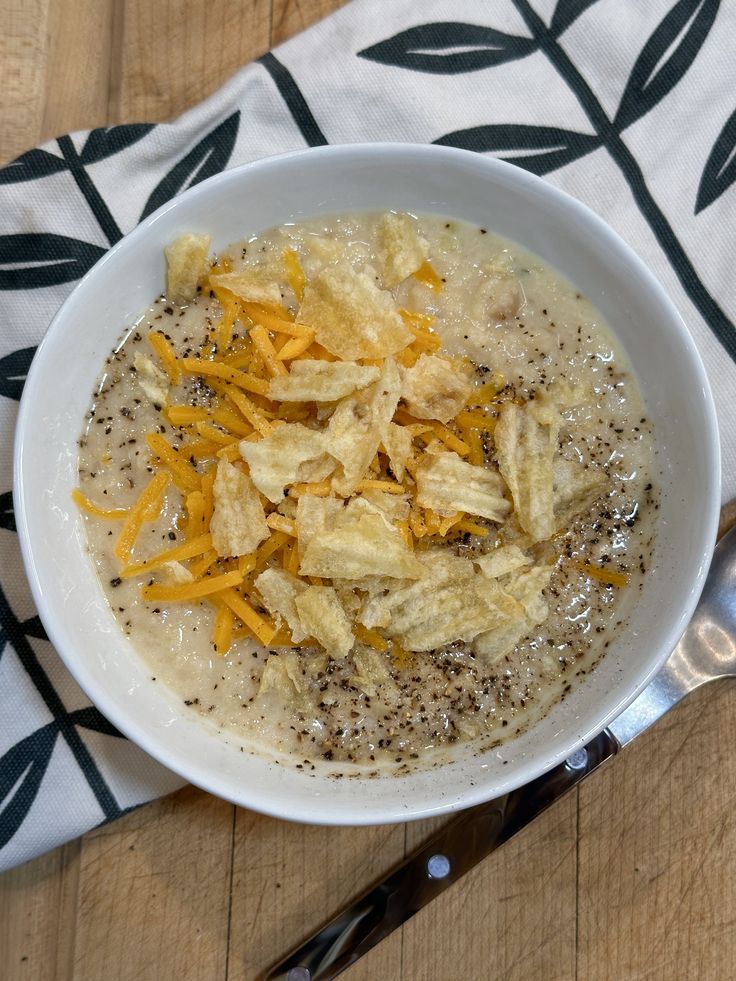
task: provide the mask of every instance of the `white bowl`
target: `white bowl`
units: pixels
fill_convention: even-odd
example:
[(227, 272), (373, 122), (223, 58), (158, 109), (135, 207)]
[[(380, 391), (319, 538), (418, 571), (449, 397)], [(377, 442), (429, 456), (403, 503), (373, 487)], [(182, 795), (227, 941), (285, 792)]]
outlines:
[[(38, 610), (50, 638), (76, 680), (110, 721), (158, 760), (193, 783), (233, 802), (284, 818), (327, 824), (369, 824), (413, 819), (465, 807), (507, 792), (557, 764), (596, 734), (638, 695), (674, 648), (699, 598), (715, 537), (719, 503), (720, 465), (715, 410), (702, 363), (681, 317), (643, 263), (594, 212), (522, 169), (468, 152), (435, 146), (375, 144), (324, 147), (267, 159), (212, 177), (161, 208), (109, 251), (81, 281), (56, 316), (32, 364), (21, 403), (15, 450), (15, 507), (24, 560)], [(179, 698), (154, 682), (114, 620), (86, 551), (83, 523), (69, 496), (77, 481), (77, 443), (96, 378), (122, 328), (136, 318), (159, 292), (164, 278), (163, 246), (183, 231), (211, 233), (215, 249), (239, 240), (249, 232), (323, 213), (388, 208), (445, 215), (485, 225), (536, 253), (579, 287), (599, 308), (631, 357), (654, 424), (662, 470), (657, 553), (628, 625), (590, 676), (540, 722), (519, 737), (475, 759), (467, 750), (441, 768), (404, 777), (331, 779), (318, 771), (310, 775), (237, 750), (198, 718), (181, 711)]]

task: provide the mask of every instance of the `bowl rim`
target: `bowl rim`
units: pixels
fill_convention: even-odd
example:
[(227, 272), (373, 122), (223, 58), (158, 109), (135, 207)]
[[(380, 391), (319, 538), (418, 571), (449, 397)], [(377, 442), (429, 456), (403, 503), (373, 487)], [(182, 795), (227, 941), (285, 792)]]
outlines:
[[(152, 757), (189, 782), (234, 803), (273, 817), (325, 825), (376, 824), (419, 819), (472, 806), (508, 793), (554, 767), (592, 739), (637, 698), (669, 657), (691, 618), (703, 588), (717, 534), (720, 504), (721, 458), (716, 408), (702, 358), (691, 334), (670, 297), (642, 259), (614, 229), (582, 201), (531, 173), (505, 161), (461, 149), (436, 145), (394, 142), (329, 145), (295, 150), (264, 157), (227, 169), (201, 182), (168, 201), (114, 244), (80, 279), (54, 315), (31, 363), (19, 406), (13, 452), (13, 500), (21, 552), (34, 603), (53, 646), (66, 667), (87, 696), (118, 729)], [(396, 153), (420, 161), (441, 156), (498, 173), (504, 181), (550, 195), (618, 249), (635, 267), (648, 292), (668, 310), (680, 350), (693, 373), (693, 385), (702, 392), (705, 426), (702, 435), (710, 464), (708, 484), (701, 506), (707, 508), (697, 568), (679, 615), (671, 623), (657, 656), (624, 698), (584, 731), (571, 728), (541, 763), (515, 765), (506, 779), (496, 779), (496, 789), (490, 794), (480, 780), (468, 788), (461, 802), (439, 799), (431, 805), (362, 810), (357, 799), (350, 820), (331, 813), (329, 802), (312, 800), (296, 818), (287, 801), (275, 807), (259, 797), (257, 788), (237, 786), (234, 781), (200, 768), (188, 766), (185, 756), (175, 754), (141, 729), (104, 686), (98, 685), (62, 637), (62, 624), (49, 613), (32, 540), (29, 517), (32, 507), (26, 492), (25, 469), (28, 455), (24, 435), (33, 403), (32, 396), (44, 367), (45, 352), (65, 319), (67, 309), (88, 284), (121, 251), (132, 248), (165, 215), (178, 208), (180, 201), (206, 195), (213, 185), (239, 181), (243, 175), (307, 157), (382, 157)], [(353, 781), (357, 789), (363, 780)]]

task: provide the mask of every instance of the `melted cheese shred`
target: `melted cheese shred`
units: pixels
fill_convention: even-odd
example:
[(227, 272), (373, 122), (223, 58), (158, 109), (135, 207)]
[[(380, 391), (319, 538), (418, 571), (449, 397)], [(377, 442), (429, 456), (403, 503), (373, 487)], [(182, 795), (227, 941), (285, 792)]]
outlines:
[(144, 523), (152, 521), (158, 516), (167, 489), (171, 480), (171, 475), (166, 469), (155, 474), (139, 496), (135, 504), (131, 509), (122, 527), (115, 545), (115, 555), (124, 563), (128, 563), (137, 538)]
[(110, 520), (118, 520), (126, 518), (130, 513), (130, 509), (126, 508), (105, 508), (94, 503), (85, 495), (80, 490), (75, 488), (72, 492), (72, 499), (80, 508), (93, 516)]

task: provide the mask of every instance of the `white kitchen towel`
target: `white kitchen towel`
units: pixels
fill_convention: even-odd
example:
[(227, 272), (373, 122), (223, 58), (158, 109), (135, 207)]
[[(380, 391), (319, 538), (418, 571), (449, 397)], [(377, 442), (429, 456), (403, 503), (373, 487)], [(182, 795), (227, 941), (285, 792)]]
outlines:
[(718, 404), (724, 455), (724, 500), (736, 490), (736, 332), (731, 319), (736, 312), (732, 241), (736, 222), (736, 70), (736, 5), (714, 0), (472, 0), (356, 1), (241, 71), (215, 95), (171, 124), (119, 126), (61, 137), (25, 154), (0, 172), (0, 638), (0, 869), (20, 863), (181, 784), (117, 733), (77, 688), (43, 634), (24, 578), (14, 526), (11, 492), (11, 448), (18, 401), (33, 352), (53, 315), (80, 276), (123, 234), (170, 197), (229, 166), (307, 145), (369, 141), (435, 142), (499, 156), (530, 170), (582, 200), (609, 222), (649, 265), (684, 315), (705, 361)]

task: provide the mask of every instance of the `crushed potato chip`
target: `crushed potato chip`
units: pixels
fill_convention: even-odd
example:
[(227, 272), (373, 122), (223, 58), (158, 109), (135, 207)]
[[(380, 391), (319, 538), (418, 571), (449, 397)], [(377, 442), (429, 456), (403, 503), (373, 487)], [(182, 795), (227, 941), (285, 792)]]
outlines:
[(336, 519), (333, 526), (311, 538), (304, 552), (299, 569), (300, 574), (332, 578), (354, 579), (370, 575), (415, 579), (425, 575), (425, 569), (412, 555), (399, 533), (381, 511), (361, 498), (354, 498)]
[(260, 498), (250, 477), (225, 459), (219, 461), (213, 487), (214, 509), (210, 524), (213, 546), (220, 557), (234, 557), (249, 554), (270, 535)]
[(316, 339), (326, 350), (346, 361), (353, 361), (363, 358), (383, 358), (394, 354), (412, 342), (413, 336), (404, 323), (390, 293), (380, 290), (368, 274), (356, 272), (348, 262), (342, 262), (324, 268), (306, 288), (298, 316), (299, 321), (314, 328)]
[(554, 462), (553, 468), (554, 482), (554, 522), (556, 531), (568, 527), (574, 518), (586, 511), (601, 494), (606, 485), (606, 478), (604, 472), (594, 466), (571, 461), (557, 457)]
[(380, 370), (374, 366), (363, 366), (350, 362), (330, 362), (314, 360), (293, 361), (289, 374), (272, 378), (269, 385), (268, 398), (279, 401), (306, 401), (331, 402), (342, 398), (375, 382), (380, 377)]
[(150, 401), (155, 405), (163, 407), (168, 404), (169, 380), (166, 374), (160, 369), (147, 357), (139, 352), (135, 352), (133, 363), (138, 385)]
[(554, 460), (558, 450), (559, 415), (552, 406), (539, 406), (530, 401), (522, 407), (510, 402), (503, 405), (494, 434), (499, 469), (511, 492), (519, 524), (535, 542), (550, 538), (555, 532), (554, 507)]
[(289, 518), (295, 519), (298, 505), (298, 501), (291, 497), (285, 497), (279, 504), (277, 507), (277, 512)]
[(542, 592), (548, 586), (553, 570), (553, 566), (536, 566), (515, 576), (511, 576), (504, 583), (505, 592), (520, 604), (522, 612), (521, 616), (496, 629), (481, 633), (473, 640), (473, 648), (477, 654), (492, 663), (499, 660), (512, 651), (516, 644), (529, 634), (532, 629), (542, 623), (548, 615), (548, 606)]
[(378, 258), (382, 268), (382, 278), (385, 285), (390, 288), (397, 285), (419, 269), (429, 255), (429, 246), (427, 241), (419, 232), (418, 222), (408, 214), (388, 212), (377, 226), (376, 234), (378, 249)]
[(311, 540), (316, 535), (321, 535), (329, 528), (334, 527), (338, 515), (343, 512), (343, 502), (333, 497), (320, 497), (309, 494), (304, 494), (299, 497), (296, 512), (296, 522), (298, 537), (299, 554), (301, 556)]
[(473, 390), (473, 383), (469, 375), (444, 358), (433, 355), (422, 354), (412, 367), (401, 369), (402, 382), (401, 389), (401, 396), (414, 416), (421, 419), (435, 419), (445, 423), (454, 418), (467, 402)]
[(181, 235), (164, 249), (167, 268), (166, 297), (178, 305), (185, 304), (192, 300), (196, 294), (198, 284), (205, 276), (210, 267), (208, 255), (211, 239), (210, 235), (199, 235), (187, 233)]
[(362, 498), (378, 509), (392, 522), (404, 520), (410, 515), (410, 505), (406, 495), (391, 494), (375, 489), (366, 489), (361, 494)]
[(259, 696), (271, 691), (277, 695), (288, 698), (302, 692), (302, 679), (297, 655), (293, 652), (286, 651), (278, 654), (272, 654), (267, 658), (262, 673), (259, 690)]
[(364, 647), (353, 652), (352, 659), (356, 669), (356, 674), (349, 679), (351, 685), (363, 692), (371, 698), (377, 696), (379, 687), (388, 683), (390, 679), (387, 662), (379, 653), (369, 648)]
[(335, 475), (333, 485), (337, 492), (345, 496), (352, 494), (363, 477), (387, 431), (397, 407), (399, 398), (400, 378), (397, 366), (392, 359), (387, 359), (379, 380), (367, 389), (341, 401), (330, 419), (325, 435), (327, 450), (333, 458), (340, 463), (342, 472)]
[(519, 574), (506, 588), (509, 593), (522, 604), (530, 621), (535, 625), (540, 623), (548, 616), (548, 607), (543, 595), (543, 591), (549, 584), (554, 569), (553, 565), (540, 565)]
[(270, 613), (285, 620), (289, 628), (293, 642), (298, 643), (308, 636), (308, 631), (304, 629), (295, 604), (296, 597), (308, 587), (300, 579), (286, 571), (274, 568), (268, 568), (257, 577), (254, 584)]
[(248, 464), (253, 484), (272, 502), (277, 504), (284, 498), (285, 490), (291, 483), (321, 480), (334, 470), (335, 462), (325, 457), (328, 446), (325, 434), (296, 422), (279, 425), (265, 438), (252, 442), (244, 440), (239, 444), (240, 454)]
[(490, 552), (473, 558), (474, 563), (487, 578), (497, 579), (519, 569), (532, 564), (532, 560), (515, 544), (500, 547)]
[(311, 234), (304, 239), (304, 244), (309, 254), (323, 264), (333, 263), (343, 257), (345, 250), (343, 245), (332, 238)]
[(363, 600), (352, 584), (352, 581), (346, 580), (334, 579), (332, 584), (336, 591), (338, 597), (343, 608), (353, 622), (355, 621), (362, 606)]
[(268, 306), (277, 306), (281, 304), (281, 291), (271, 276), (266, 271), (252, 268), (248, 268), (235, 272), (227, 272), (211, 275), (209, 280), (212, 287), (227, 290), (240, 300)]
[(412, 434), (407, 428), (390, 422), (383, 433), (382, 441), (390, 462), (391, 469), (399, 481), (403, 480), (407, 461), (410, 459), (412, 451)]
[(435, 549), (422, 554), (421, 561), (427, 571), (427, 577), (410, 585), (401, 584), (367, 603), (361, 619), (367, 627), (380, 626), (406, 649), (412, 651), (429, 651), (456, 640), (471, 641), (480, 633), (502, 627), (523, 613), (518, 602), (507, 594), (497, 583), (478, 573), (470, 560), (449, 556), (442, 550)]
[(295, 603), (299, 618), (308, 634), (314, 637), (333, 658), (346, 657), (355, 642), (351, 627), (351, 622), (341, 604), (336, 591), (333, 587), (309, 585), (295, 597)]
[(417, 493), (416, 500), (421, 506), (430, 508), (439, 515), (447, 517), (461, 511), (487, 518), (496, 522), (502, 522), (510, 512), (512, 505), (503, 497), (503, 482), (495, 470), (470, 464), (452, 451), (434, 452), (428, 449), (416, 470)]

